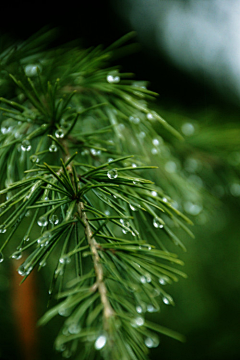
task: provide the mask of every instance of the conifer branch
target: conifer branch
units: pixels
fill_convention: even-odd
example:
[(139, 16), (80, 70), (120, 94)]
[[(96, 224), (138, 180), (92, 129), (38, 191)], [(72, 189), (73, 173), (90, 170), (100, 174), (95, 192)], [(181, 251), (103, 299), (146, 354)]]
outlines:
[[(145, 311), (159, 311), (159, 298), (167, 305), (174, 305), (174, 301), (162, 286), (187, 276), (171, 264), (184, 265), (176, 256), (167, 250), (166, 239), (185, 249), (174, 230), (180, 227), (191, 236), (188, 226), (193, 223), (174, 206), (174, 201), (161, 185), (166, 173), (164, 164), (172, 158), (171, 152), (160, 135), (164, 128), (179, 139), (179, 133), (165, 122), (158, 114), (148, 108), (146, 100), (151, 100), (156, 94), (129, 79), (133, 74), (120, 74), (116, 68), (109, 67), (108, 61), (114, 54), (113, 48), (129, 39), (128, 35), (108, 49), (61, 49), (41, 53), (40, 58), (32, 52), (32, 60), (38, 65), (30, 66), (26, 57), (31, 50), (30, 42), (21, 47), (21, 52), (16, 51), (15, 63), (11, 63), (13, 48), (5, 52), (1, 66), (11, 74), (7, 81), (21, 95), (12, 101), (6, 86), (5, 97), (0, 97), (4, 114), (0, 113), (1, 130), (0, 139), (0, 165), (2, 169), (1, 178), (0, 231), (4, 238), (0, 245), (0, 263), (10, 242), (16, 245), (16, 250), (11, 257), (20, 259), (24, 250), (30, 253), (18, 270), (24, 281), (35, 268), (42, 269), (48, 262), (46, 272), (49, 279), (49, 268), (54, 268), (48, 293), (59, 301), (45, 313), (39, 323), (45, 324), (58, 314), (67, 315), (56, 341), (56, 348), (67, 356), (82, 350), (78, 346), (79, 341), (84, 342), (84, 350), (80, 358), (85, 359), (96, 350), (107, 360), (147, 360), (148, 337), (155, 339), (154, 331), (182, 340), (181, 336), (157, 324), (153, 324), (142, 316)], [(20, 226), (25, 236), (18, 244), (14, 234)], [(177, 185), (172, 187), (174, 196), (179, 183), (186, 184), (183, 179), (178, 177)], [(149, 170), (156, 170), (156, 179), (150, 177)], [(152, 166), (152, 157), (156, 156), (157, 166)], [(39, 46), (39, 40), (35, 39), (32, 46)], [(160, 148), (167, 151), (163, 158)], [(31, 220), (27, 215), (31, 211)], [(144, 142), (146, 137), (148, 147)]]

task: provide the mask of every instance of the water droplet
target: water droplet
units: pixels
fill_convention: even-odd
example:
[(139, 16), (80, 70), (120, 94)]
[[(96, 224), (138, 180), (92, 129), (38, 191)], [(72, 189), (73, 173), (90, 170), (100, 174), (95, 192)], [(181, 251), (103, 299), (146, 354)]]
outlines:
[(155, 155), (159, 152), (158, 149), (154, 148), (152, 148), (151, 151), (152, 154)]
[(196, 172), (198, 169), (200, 164), (198, 160), (193, 158), (189, 158), (185, 161), (184, 166), (185, 170), (189, 172)]
[(49, 151), (52, 152), (57, 152), (58, 150), (58, 146), (57, 148), (56, 144), (52, 144), (49, 148)]
[(119, 76), (114, 74), (115, 73), (111, 73), (107, 75), (107, 81), (110, 83), (118, 83), (120, 81), (120, 77)]
[(39, 266), (43, 267), (47, 265), (45, 264), (47, 264), (45, 260), (43, 260), (39, 262)]
[(146, 89), (147, 87), (146, 86), (146, 82), (142, 81), (136, 81), (132, 83), (132, 86), (139, 88)]
[(142, 326), (144, 323), (144, 318), (140, 317), (138, 317), (134, 319), (134, 324), (137, 326)]
[(1, 264), (4, 260), (4, 257), (2, 252), (0, 252), (0, 262)]
[(173, 302), (173, 300), (168, 294), (168, 297), (164, 296), (163, 296), (162, 300), (164, 304), (169, 305)]
[(22, 258), (22, 252), (21, 251), (17, 251), (13, 253), (11, 257), (14, 259), (18, 260)]
[(152, 348), (153, 346), (153, 342), (152, 338), (147, 337), (144, 342), (145, 344), (148, 348)]
[(10, 186), (13, 182), (14, 181), (10, 178), (7, 178), (5, 181), (5, 186), (6, 188)]
[(24, 276), (29, 275), (33, 268), (32, 266), (28, 267), (25, 267), (25, 266), (24, 262), (18, 269), (18, 271), (19, 275)]
[(171, 204), (173, 208), (178, 209), (180, 208), (180, 206), (178, 202), (177, 201), (173, 201)]
[(141, 283), (150, 283), (152, 279), (151, 278), (150, 274), (146, 274), (145, 276), (141, 276), (140, 279)]
[(148, 121), (149, 120), (153, 120), (154, 118), (153, 114), (152, 113), (148, 113), (147, 116)]
[(68, 328), (69, 333), (72, 334), (78, 334), (80, 332), (81, 328), (78, 324), (74, 323), (72, 323)]
[(106, 216), (109, 216), (110, 215), (110, 211), (106, 210), (105, 213)]
[(147, 311), (151, 313), (153, 312), (157, 312), (159, 310), (157, 309), (151, 304), (150, 304), (148, 305), (147, 306)]
[[(13, 129), (14, 127), (13, 126), (9, 126), (7, 130), (7, 133), (10, 133)], [(18, 135), (20, 135), (16, 137), (21, 137), (19, 136), (21, 135), (17, 132), (16, 131), (17, 135)]]
[(137, 211), (138, 209), (132, 205), (130, 203), (129, 206), (132, 211)]
[(66, 349), (66, 345), (64, 344), (56, 344), (55, 348), (57, 351), (62, 352)]
[(157, 139), (153, 139), (152, 141), (153, 145), (157, 146), (158, 144), (159, 146), (159, 140)]
[(182, 133), (186, 136), (190, 136), (193, 135), (194, 131), (195, 133), (195, 129), (193, 125), (194, 124), (188, 123), (184, 123), (181, 128)]
[(160, 222), (159, 218), (154, 218), (153, 220), (153, 224), (155, 228), (163, 228), (163, 224)]
[(112, 169), (108, 171), (107, 174), (108, 178), (111, 179), (116, 179), (118, 177), (118, 173), (116, 169)]
[(151, 274), (147, 274), (146, 276), (146, 280), (149, 284), (150, 283), (152, 279), (150, 275)]
[(152, 191), (151, 193), (153, 197), (154, 195), (156, 197), (158, 195), (156, 191)]
[(43, 216), (42, 216), (38, 219), (37, 223), (40, 227), (44, 227), (48, 225), (48, 222), (47, 217)]
[(162, 201), (167, 203), (168, 201), (166, 197), (164, 197), (163, 196)]
[(113, 158), (109, 158), (108, 161), (108, 163), (112, 162), (114, 159)]
[(197, 204), (195, 204), (189, 201), (188, 201), (184, 203), (184, 208), (187, 213), (195, 216), (199, 214), (202, 210), (202, 206)]
[(138, 117), (130, 116), (129, 118), (130, 122), (134, 123), (135, 124), (139, 124), (140, 120)]
[(55, 271), (56, 272), (54, 272), (56, 276), (60, 275), (61, 277), (64, 273), (64, 271), (62, 267), (58, 267)]
[(175, 162), (173, 161), (168, 161), (165, 165), (164, 167), (165, 169), (168, 173), (172, 173), (176, 172), (177, 168), (177, 166)]
[(71, 262), (71, 257), (67, 256), (64, 256), (60, 258), (59, 261), (61, 264), (67, 264)]
[(141, 306), (137, 306), (136, 309), (136, 310), (138, 313), (142, 313), (143, 311), (142, 307)]
[[(58, 311), (59, 315), (62, 316), (66, 317), (70, 315), (71, 314), (71, 310), (68, 308), (64, 308), (64, 306), (62, 307), (60, 307)], [(68, 330), (67, 331), (68, 333)]]
[(0, 233), (3, 233), (1, 234), (6, 233), (7, 229), (3, 227), (0, 228)]
[(8, 133), (9, 126), (5, 125), (2, 124), (1, 127), (1, 131), (3, 135)]
[(54, 225), (57, 225), (59, 222), (58, 216), (54, 214), (49, 218), (50, 223)]
[(40, 65), (32, 64), (30, 64), (26, 66), (24, 70), (27, 77), (29, 77), (36, 76), (38, 73), (39, 70), (41, 73), (41, 69), (42, 70)]
[[(130, 223), (129, 222), (123, 219), (120, 219), (120, 223), (126, 227), (126, 228), (122, 229), (122, 232), (125, 234), (129, 232), (130, 230), (129, 231)], [(127, 227), (129, 229), (126, 229)]]
[(63, 138), (64, 137), (64, 133), (63, 129), (60, 128), (56, 130), (55, 133), (55, 137), (58, 138)]
[(230, 189), (231, 195), (236, 196), (234, 197), (240, 196), (240, 184), (238, 183), (234, 183), (230, 185)]
[(147, 337), (144, 341), (145, 345), (149, 348), (157, 347), (159, 344), (159, 338), (156, 336), (152, 337)]
[(63, 357), (66, 358), (70, 358), (72, 355), (72, 351), (69, 349), (68, 349), (64, 350), (64, 352), (62, 354)]
[(29, 210), (25, 213), (25, 217), (29, 217), (31, 215), (31, 211)]
[(29, 236), (27, 234), (25, 237), (24, 235), (23, 242), (24, 243), (29, 241)]
[(21, 133), (18, 131), (16, 131), (14, 135), (15, 138), (17, 139), (21, 137)]
[(48, 231), (44, 233), (37, 241), (40, 245), (41, 243), (41, 246), (47, 245), (48, 244), (51, 237), (51, 233)]
[(81, 155), (85, 156), (83, 155), (88, 155), (89, 154), (89, 150), (86, 149), (82, 151), (81, 154)]
[(100, 335), (95, 342), (95, 349), (99, 350), (103, 348), (106, 345), (107, 339), (105, 335)]
[(68, 327), (66, 326), (65, 326), (62, 331), (62, 334), (66, 336), (69, 336), (70, 335), (68, 331)]
[(144, 137), (145, 139), (146, 133), (142, 131), (138, 134), (139, 138), (143, 139)]
[(188, 179), (188, 180), (192, 182), (199, 187), (202, 187), (203, 186), (203, 182), (201, 178), (198, 176), (193, 174), (189, 176)]
[(99, 150), (97, 150), (93, 148), (91, 150), (90, 148), (90, 153), (94, 156), (100, 155), (101, 153), (101, 151)]
[(162, 285), (166, 285), (167, 283), (167, 282), (166, 278), (162, 277), (160, 278), (159, 279), (159, 283)]
[(21, 145), (21, 150), (23, 151), (27, 151), (27, 152), (31, 150), (31, 145), (29, 141), (28, 140), (24, 140)]
[(39, 159), (37, 155), (33, 155), (29, 157), (31, 158), (30, 159), (32, 163), (39, 163)]
[(49, 244), (49, 240), (44, 240), (43, 242), (42, 238), (40, 238), (36, 241), (40, 244), (41, 247), (47, 246)]
[(67, 256), (65, 256), (65, 261), (68, 265), (71, 261), (71, 257)]

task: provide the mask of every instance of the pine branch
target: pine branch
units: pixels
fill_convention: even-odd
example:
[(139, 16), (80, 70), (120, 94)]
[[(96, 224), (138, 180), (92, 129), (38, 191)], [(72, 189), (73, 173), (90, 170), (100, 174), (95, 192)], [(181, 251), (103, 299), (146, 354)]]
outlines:
[[(56, 347), (67, 357), (75, 353), (85, 359), (98, 350), (104, 359), (147, 359), (148, 348), (159, 345), (155, 331), (182, 341), (182, 336), (157, 324), (153, 324), (142, 317), (145, 311), (152, 312), (160, 310), (158, 296), (165, 305), (175, 305), (172, 298), (162, 287), (187, 275), (174, 266), (183, 265), (176, 255), (168, 251), (167, 239), (186, 250), (174, 230), (181, 228), (191, 236), (188, 226), (193, 223), (176, 208), (174, 201), (167, 191), (174, 195), (179, 185), (186, 184), (185, 180), (179, 176), (174, 187), (162, 187), (171, 175), (164, 176), (164, 164), (175, 160), (160, 135), (164, 129), (180, 140), (182, 136), (155, 112), (149, 109), (146, 100), (151, 100), (156, 94), (129, 79), (133, 75), (128, 73), (120, 74), (116, 68), (109, 67), (108, 60), (115, 54), (112, 48), (123, 42), (124, 38), (108, 49), (69, 49), (61, 48), (35, 55), (34, 46), (40, 44), (41, 35), (39, 41), (28, 42), (20, 48), (33, 55), (30, 60), (40, 65), (29, 64), (24, 52), (17, 52), (13, 58), (13, 48), (3, 54), (1, 66), (10, 74), (8, 79), (17, 96), (0, 97), (2, 104), (0, 146), (1, 186), (0, 231), (4, 238), (0, 245), (0, 263), (4, 253), (11, 243), (16, 247), (11, 257), (19, 260), (25, 250), (29, 255), (17, 270), (24, 281), (35, 268), (41, 269), (47, 265), (54, 270), (49, 288), (50, 302), (52, 296), (59, 300), (57, 304), (44, 314), (39, 323), (43, 325), (59, 314), (67, 315), (56, 341)], [(19, 243), (16, 235), (19, 228), (25, 235)], [(152, 166), (152, 157), (156, 154), (157, 166)], [(151, 175), (156, 170), (156, 185)], [(78, 342), (85, 343), (82, 352)], [(167, 154), (165, 159), (160, 152), (165, 150)], [(51, 271), (46, 270), (48, 280)], [(146, 137), (148, 146), (143, 143)]]

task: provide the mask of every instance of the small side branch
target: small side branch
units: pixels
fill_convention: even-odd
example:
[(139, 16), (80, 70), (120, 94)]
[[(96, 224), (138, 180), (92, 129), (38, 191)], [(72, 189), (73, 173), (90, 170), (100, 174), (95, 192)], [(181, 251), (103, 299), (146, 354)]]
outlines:
[[(82, 201), (77, 204), (77, 211), (83, 222), (85, 226), (85, 234), (92, 253), (93, 262), (96, 276), (96, 288), (98, 289), (103, 306), (103, 310), (104, 324), (105, 330), (108, 330), (108, 319), (116, 314), (115, 313), (111, 306), (107, 297), (107, 291), (106, 286), (103, 280), (104, 278), (103, 269), (97, 249), (99, 246), (92, 234), (91, 228), (88, 221), (86, 213), (84, 210), (84, 205)], [(68, 165), (70, 174), (73, 174), (72, 166), (70, 164)], [(65, 142), (63, 145), (66, 150), (66, 152), (69, 156), (68, 148)], [(62, 171), (62, 169), (59, 170)]]

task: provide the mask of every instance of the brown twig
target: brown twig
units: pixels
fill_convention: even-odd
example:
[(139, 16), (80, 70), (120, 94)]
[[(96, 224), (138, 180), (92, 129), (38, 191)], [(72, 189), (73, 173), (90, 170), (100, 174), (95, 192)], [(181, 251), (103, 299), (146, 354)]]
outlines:
[[(82, 202), (78, 202), (77, 208), (79, 215), (82, 219), (85, 225), (85, 234), (92, 253), (93, 262), (96, 275), (96, 282), (97, 286), (103, 306), (104, 309), (103, 312), (104, 319), (107, 321), (109, 317), (114, 316), (114, 311), (111, 306), (107, 297), (107, 291), (106, 286), (104, 282), (104, 278), (103, 269), (97, 249), (99, 245), (96, 241), (92, 235), (92, 233), (87, 217), (86, 212), (82, 210), (84, 210), (84, 205)], [(105, 323), (105, 327), (107, 327), (107, 323)]]

